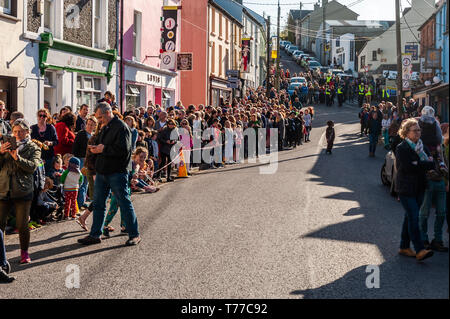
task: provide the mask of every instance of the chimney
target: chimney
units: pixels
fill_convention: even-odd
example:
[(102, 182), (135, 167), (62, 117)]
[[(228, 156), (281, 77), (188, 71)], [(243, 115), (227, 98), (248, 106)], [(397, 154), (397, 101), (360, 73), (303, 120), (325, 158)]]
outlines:
[(322, 0), (322, 7), (327, 5), (328, 4), (328, 0)]

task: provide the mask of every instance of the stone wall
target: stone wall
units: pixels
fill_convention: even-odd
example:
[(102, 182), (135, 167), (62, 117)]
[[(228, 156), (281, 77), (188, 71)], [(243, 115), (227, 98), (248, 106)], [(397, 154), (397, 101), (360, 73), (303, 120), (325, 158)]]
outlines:
[(37, 13), (37, 4), (38, 0), (28, 0), (27, 3), (27, 30), (31, 32), (37, 33), (39, 28), (41, 24), (41, 18)]
[(71, 14), (72, 11), (68, 8), (72, 5), (77, 5), (79, 9), (79, 27), (68, 27), (68, 24), (64, 22), (64, 40), (82, 45), (89, 47), (92, 47), (92, 2), (89, 0), (64, 0), (64, 11), (63, 16), (65, 21), (67, 16)]

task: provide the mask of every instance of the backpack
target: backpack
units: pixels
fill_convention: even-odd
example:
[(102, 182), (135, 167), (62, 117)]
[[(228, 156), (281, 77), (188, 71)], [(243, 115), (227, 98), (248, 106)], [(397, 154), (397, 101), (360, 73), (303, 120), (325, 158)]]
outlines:
[(33, 180), (34, 192), (37, 193), (44, 189), (45, 180), (46, 176), (45, 173), (45, 169), (44, 164), (42, 160), (40, 160), (40, 163), (35, 171), (34, 170), (33, 176)]

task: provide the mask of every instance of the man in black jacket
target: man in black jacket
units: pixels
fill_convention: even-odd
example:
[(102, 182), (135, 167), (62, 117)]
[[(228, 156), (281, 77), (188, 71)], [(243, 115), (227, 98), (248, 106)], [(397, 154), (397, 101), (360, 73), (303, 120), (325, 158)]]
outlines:
[(99, 134), (97, 141), (98, 145), (89, 146), (91, 152), (97, 155), (95, 166), (96, 174), (94, 197), (94, 201), (93, 222), (90, 235), (77, 241), (85, 245), (100, 243), (106, 210), (106, 201), (111, 191), (113, 192), (118, 201), (128, 234), (130, 239), (126, 242), (126, 246), (137, 245), (141, 240), (138, 230), (138, 223), (130, 197), (129, 184), (129, 176), (131, 169), (131, 134), (130, 130), (126, 124), (118, 118), (113, 115), (111, 106), (107, 103), (99, 103), (96, 108), (95, 115), (99, 122), (103, 127)]

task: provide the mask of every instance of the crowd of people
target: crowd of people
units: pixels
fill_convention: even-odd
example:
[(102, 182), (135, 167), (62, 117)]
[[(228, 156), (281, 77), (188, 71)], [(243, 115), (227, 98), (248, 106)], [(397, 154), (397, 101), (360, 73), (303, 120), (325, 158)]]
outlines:
[[(249, 129), (266, 130), (268, 137), (272, 128), (278, 129), (278, 150), (293, 148), (309, 142), (315, 111), (313, 105), (323, 103), (332, 106), (336, 87), (339, 106), (347, 99), (353, 100), (353, 90), (364, 82), (343, 80), (338, 76), (318, 74), (307, 72), (291, 75), (289, 70), (282, 70), (280, 79), (281, 89), (275, 90), (273, 73), (267, 88), (247, 89), (243, 97), (230, 99), (220, 98), (220, 106), (190, 105), (186, 107), (180, 102), (166, 109), (149, 101), (147, 107), (133, 107), (121, 114), (111, 92), (106, 92), (90, 115), (90, 106), (83, 104), (75, 112), (68, 105), (52, 116), (45, 106), (37, 112), (37, 124), (31, 125), (20, 112), (13, 112), (7, 118), (5, 102), (0, 102), (0, 280), (10, 282), (14, 278), (8, 275), (11, 269), (7, 261), (3, 242), (3, 234), (7, 227), (20, 235), (21, 264), (31, 263), (29, 253), (30, 231), (47, 223), (62, 220), (75, 220), (89, 235), (77, 241), (84, 245), (99, 244), (102, 236), (109, 237), (114, 230), (110, 223), (120, 209), (121, 231), (130, 235), (125, 245), (136, 245), (141, 241), (137, 219), (130, 197), (132, 193), (154, 193), (160, 190), (159, 183), (173, 181), (172, 168), (184, 164), (189, 176), (194, 165), (214, 169), (242, 162), (237, 150), (242, 146), (246, 157), (250, 157), (248, 136), (244, 132)], [(441, 131), (440, 126), (435, 124), (437, 136), (428, 139), (430, 109), (414, 110), (406, 105), (401, 115), (391, 102), (382, 102), (377, 106), (371, 106), (371, 100), (366, 98), (360, 113), (362, 134), (370, 133), (370, 155), (374, 156), (380, 135), (384, 136), (386, 149), (397, 140), (397, 186), (400, 199), (407, 212), (402, 234), (401, 254), (413, 255), (422, 260), (433, 254), (429, 248), (444, 250), (441, 233), (435, 231), (435, 239), (428, 245), (425, 227), (432, 200), (438, 191), (441, 197), (442, 186), (446, 183), (443, 179), (425, 182), (428, 171), (419, 176), (420, 169), (431, 169), (433, 163), (439, 163), (438, 172), (444, 171), (448, 165), (448, 134)], [(222, 148), (222, 158), (208, 163), (193, 161), (193, 142), (195, 138), (201, 139), (201, 149), (214, 142)], [(423, 145), (410, 133), (414, 112), (423, 112), (417, 125), (426, 133)], [(333, 121), (328, 121), (326, 130), (327, 154), (331, 154), (335, 136)], [(305, 77), (307, 82), (292, 93), (288, 93), (286, 85), (293, 76)], [(184, 163), (176, 163), (170, 155), (175, 144), (181, 146)], [(442, 154), (441, 142), (446, 135), (447, 165), (438, 157), (431, 158), (428, 154)], [(214, 134), (207, 138), (193, 135), (212, 127)], [(437, 223), (442, 229), (444, 209), (439, 209)], [(409, 238), (413, 241), (417, 254), (409, 249)], [(89, 231), (86, 219), (92, 214), (92, 224)], [(423, 206), (419, 196), (425, 196)], [(266, 148), (271, 146), (267, 137)], [(420, 164), (410, 164), (410, 159)], [(411, 181), (419, 184), (413, 187)], [(429, 148), (435, 153), (427, 153)]]

